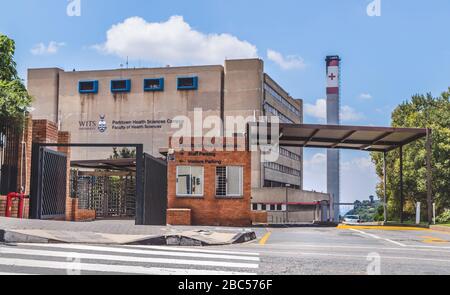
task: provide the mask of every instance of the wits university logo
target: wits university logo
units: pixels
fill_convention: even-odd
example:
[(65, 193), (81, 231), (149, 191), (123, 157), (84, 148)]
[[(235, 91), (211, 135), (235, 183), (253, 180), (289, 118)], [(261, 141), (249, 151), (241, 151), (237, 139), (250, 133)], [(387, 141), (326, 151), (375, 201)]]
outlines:
[(107, 117), (104, 115), (100, 115), (100, 119), (98, 122), (96, 121), (89, 120), (79, 121), (79, 130), (86, 131), (90, 131), (97, 130), (101, 133), (104, 133), (107, 129), (107, 124), (105, 118)]

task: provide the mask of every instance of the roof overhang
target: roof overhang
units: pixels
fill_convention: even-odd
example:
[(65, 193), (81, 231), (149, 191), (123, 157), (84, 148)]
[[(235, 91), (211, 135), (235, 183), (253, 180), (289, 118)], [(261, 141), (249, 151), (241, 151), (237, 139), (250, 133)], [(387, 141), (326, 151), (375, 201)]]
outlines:
[[(283, 123), (278, 125), (280, 132), (279, 145), (287, 147), (298, 147), (359, 150), (366, 151), (387, 152), (415, 141), (427, 136), (427, 129), (417, 128), (402, 128), (384, 127), (362, 126), (328, 125), (298, 124), (287, 124)], [(268, 128), (271, 128), (269, 124)]]

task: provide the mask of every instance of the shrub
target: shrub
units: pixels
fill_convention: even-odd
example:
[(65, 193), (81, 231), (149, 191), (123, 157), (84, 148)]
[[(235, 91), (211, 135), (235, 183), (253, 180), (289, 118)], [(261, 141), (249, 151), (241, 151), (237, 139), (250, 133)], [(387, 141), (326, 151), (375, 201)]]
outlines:
[(446, 209), (444, 212), (437, 217), (436, 218), (436, 222), (439, 223), (450, 223), (450, 209)]

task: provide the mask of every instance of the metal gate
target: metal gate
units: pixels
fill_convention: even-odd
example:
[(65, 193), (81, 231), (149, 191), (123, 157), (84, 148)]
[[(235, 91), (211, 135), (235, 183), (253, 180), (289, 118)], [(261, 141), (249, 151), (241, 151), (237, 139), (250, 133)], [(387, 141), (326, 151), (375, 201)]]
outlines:
[(144, 154), (144, 225), (166, 225), (167, 197), (167, 163), (148, 154)]
[(39, 146), (33, 146), (32, 173), (30, 212), (30, 217), (34, 219), (61, 219), (65, 217), (67, 190), (67, 158), (66, 154), (58, 152)]
[(20, 138), (21, 133), (17, 127), (9, 121), (5, 119), (0, 119), (0, 195), (5, 195), (11, 192), (15, 192), (18, 188), (18, 180), (17, 180), (19, 172), (18, 167), (19, 162)]

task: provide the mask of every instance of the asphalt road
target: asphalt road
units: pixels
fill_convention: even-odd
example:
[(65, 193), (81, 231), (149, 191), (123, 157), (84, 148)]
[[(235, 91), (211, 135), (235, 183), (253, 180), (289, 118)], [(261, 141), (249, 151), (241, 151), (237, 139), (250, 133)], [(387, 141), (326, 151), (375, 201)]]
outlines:
[(236, 250), (255, 251), (260, 253), (261, 260), (258, 274), (270, 274), (329, 275), (426, 275), (450, 275), (450, 234), (429, 230), (406, 230), (394, 227), (387, 230), (379, 228), (371, 229), (350, 226), (345, 228), (288, 228), (266, 229), (267, 233), (261, 240), (248, 244), (226, 248)]
[(218, 247), (192, 248), (142, 246), (106, 246), (63, 244), (28, 244), (0, 245), (0, 274), (55, 274), (59, 275), (72, 274), (177, 274), (183, 275), (200, 274), (269, 274), (331, 275), (350, 274), (360, 275), (373, 274), (425, 274), (450, 274), (450, 234), (427, 230), (407, 230), (393, 228), (389, 230), (357, 228), (290, 228), (256, 229), (259, 239), (246, 244)]

